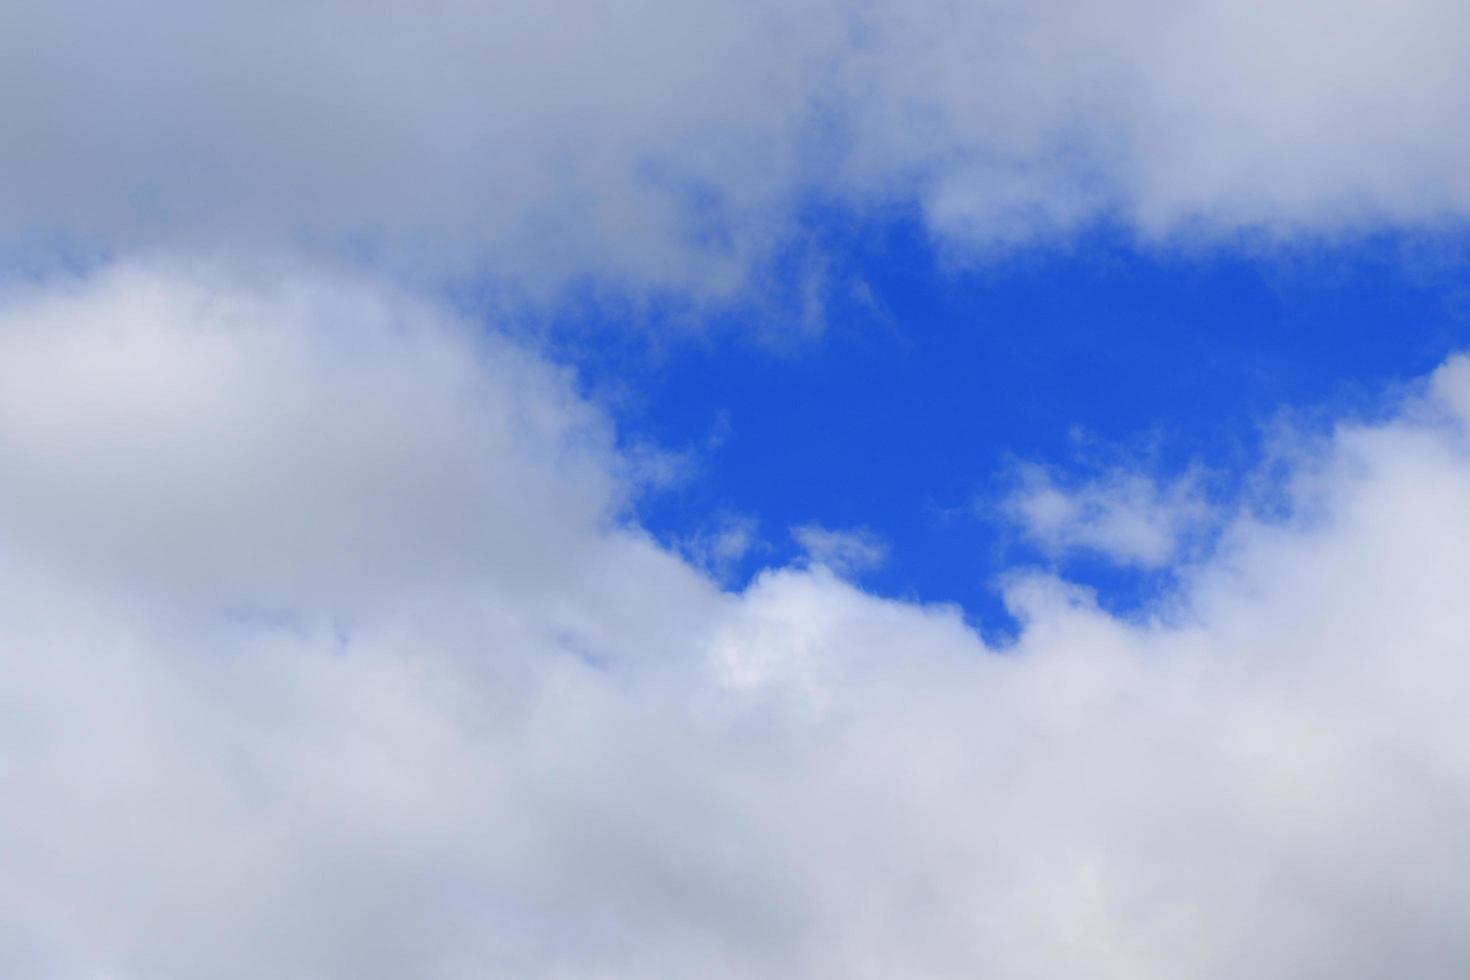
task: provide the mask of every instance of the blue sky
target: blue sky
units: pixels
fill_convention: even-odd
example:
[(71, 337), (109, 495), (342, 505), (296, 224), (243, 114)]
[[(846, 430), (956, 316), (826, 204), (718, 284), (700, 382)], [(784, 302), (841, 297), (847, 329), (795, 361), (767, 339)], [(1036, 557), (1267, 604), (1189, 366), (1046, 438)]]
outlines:
[[(787, 529), (814, 522), (832, 528), (868, 528), (891, 546), (887, 561), (864, 574), (865, 583), (886, 594), (961, 604), (983, 628), (1009, 628), (998, 587), (1003, 573), (1020, 563), (1050, 564), (998, 512), (1018, 461), (1043, 463), (1079, 481), (1121, 464), (1167, 481), (1194, 465), (1209, 471), (1209, 493), (1224, 506), (1248, 506), (1239, 482), (1264, 466), (1265, 442), (1285, 423), (1320, 431), (1339, 419), (1379, 414), (1399, 387), (1412, 383), (1470, 340), (1463, 234), (1393, 235), (1288, 246), (1140, 247), (1115, 230), (1100, 230), (1062, 248), (1041, 247), (955, 265), (913, 221), (852, 230), (815, 229), (815, 236), (841, 241), (819, 332), (780, 344), (739, 336), (740, 318), (719, 325), (731, 335), (647, 344), (636, 316), (577, 319), (568, 355), (590, 392), (610, 391), (624, 436), (690, 452), (689, 476), (643, 501), (637, 512), (653, 531), (673, 542), (708, 531), (726, 517), (754, 518), (761, 540), (733, 570), (737, 582), (800, 554)], [(1068, 577), (1098, 588), (1106, 605), (1130, 610), (1169, 584), (1168, 570), (1140, 573), (1075, 552), (1060, 559)]]
[(299, 0), (9, 0), (0, 12), (0, 971), (7, 980), (890, 980), (901, 978), (1456, 980), (1469, 976), (1470, 660), (1470, 6), (1462, 0)]

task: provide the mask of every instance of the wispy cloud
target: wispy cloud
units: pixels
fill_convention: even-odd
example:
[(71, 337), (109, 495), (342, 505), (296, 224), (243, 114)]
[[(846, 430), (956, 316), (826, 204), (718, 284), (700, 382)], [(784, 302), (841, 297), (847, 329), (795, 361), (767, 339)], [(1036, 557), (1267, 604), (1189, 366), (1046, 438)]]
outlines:
[(1217, 515), (1206, 497), (1197, 475), (1190, 474), (1171, 482), (1162, 482), (1146, 470), (1120, 468), (1082, 480), (1063, 483), (1054, 471), (1037, 464), (1021, 464), (1016, 471), (1016, 485), (1002, 503), (1002, 512), (1031, 540), (1054, 558), (1076, 551), (1089, 551), (1123, 564), (1157, 569), (1179, 561), (1182, 546), (1208, 528)]
[(854, 573), (868, 570), (881, 565), (887, 555), (887, 545), (870, 530), (862, 528), (843, 530), (828, 529), (816, 524), (804, 524), (791, 529), (792, 537), (812, 563), (840, 573)]

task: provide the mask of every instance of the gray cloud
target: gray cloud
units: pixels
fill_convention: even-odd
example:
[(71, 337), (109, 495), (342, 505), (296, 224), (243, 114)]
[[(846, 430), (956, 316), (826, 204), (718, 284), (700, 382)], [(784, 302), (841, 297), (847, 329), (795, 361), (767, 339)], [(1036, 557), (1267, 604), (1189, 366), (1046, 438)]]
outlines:
[(1290, 239), (1462, 222), (1470, 210), (1469, 14), (1456, 0), (1249, 3), (1124, 0), (864, 2), (518, 3), (184, 3), (177, 0), (60, 0), (9, 7), (0, 36), (0, 123), (8, 142), (0, 161), (0, 236), (21, 249), (61, 234), (117, 250), (141, 245), (240, 248), (322, 244), (415, 274), (472, 273), (522, 296), (545, 297), (570, 284), (699, 299), (738, 296), (778, 250), (800, 244), (799, 208), (814, 199), (857, 210), (916, 205), (953, 255), (1060, 237), (1098, 219), (1117, 220), (1146, 242)]

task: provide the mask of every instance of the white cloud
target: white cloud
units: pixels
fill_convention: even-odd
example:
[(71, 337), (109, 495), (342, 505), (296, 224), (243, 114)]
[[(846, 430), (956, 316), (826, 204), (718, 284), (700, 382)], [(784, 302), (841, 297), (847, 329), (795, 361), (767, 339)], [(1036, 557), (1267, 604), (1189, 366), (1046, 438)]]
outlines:
[(1203, 530), (1214, 515), (1195, 476), (1190, 474), (1171, 483), (1162, 483), (1145, 472), (1120, 468), (1074, 485), (1062, 485), (1050, 469), (1036, 464), (1022, 464), (1017, 471), (1017, 485), (1003, 502), (1002, 511), (1021, 531), (1054, 558), (1078, 550), (1095, 552), (1122, 564), (1159, 568), (1177, 561), (1188, 539)]
[(1460, 977), (1470, 966), (1461, 913), (1470, 901), (1470, 745), (1463, 722), (1470, 544), (1470, 365), (1453, 360), (1395, 421), (1341, 428), (1313, 468), (1314, 520), (1236, 523), (1167, 609), (1145, 622), (1116, 621), (1066, 584), (1044, 577), (1017, 582), (1010, 597), (1026, 623), (1013, 649), (988, 650), (957, 610), (875, 598), (821, 568), (772, 570), (733, 595), (616, 517), (629, 486), (601, 417), (531, 353), (348, 278), (299, 274), (285, 284), (154, 265), (5, 300), (0, 330), (0, 973), (15, 978), (499, 977)]
[(278, 588), (292, 597), (345, 587), (361, 592), (486, 569), (485, 554), (515, 555), (497, 564), (501, 577), (537, 578), (560, 566), (559, 551), (579, 547), (583, 531), (616, 510), (624, 493), (606, 421), (574, 397), (567, 379), (526, 352), (354, 280), (291, 275), (254, 288), (218, 269), (185, 274), (162, 265), (119, 268), (83, 286), (13, 300), (0, 344), (1, 527), (17, 548), (74, 549), (78, 557), (144, 579), (158, 578), (249, 601), (268, 601)]
[(678, 542), (678, 549), (694, 564), (720, 581), (728, 581), (742, 560), (753, 551), (768, 547), (759, 537), (759, 520), (753, 516), (727, 513), (720, 516), (708, 526)]
[(804, 552), (811, 563), (841, 573), (861, 572), (881, 565), (887, 554), (887, 545), (870, 530), (863, 528), (844, 530), (828, 529), (816, 524), (804, 524), (791, 529), (792, 537)]
[(476, 272), (520, 295), (544, 296), (572, 282), (639, 296), (652, 289), (697, 299), (735, 295), (781, 246), (804, 249), (797, 212), (812, 198), (849, 205), (861, 216), (892, 204), (916, 204), (955, 253), (1059, 236), (1098, 218), (1116, 219), (1148, 241), (1339, 235), (1390, 227), (1435, 228), (1470, 217), (1470, 64), (1470, 14), (1459, 0), (1265, 2), (1124, 0), (877, 0), (501, 3), (312, 0), (291, 4), (165, 0), (57, 0), (9, 7), (0, 36), (0, 130), (0, 242), (50, 241), (57, 231), (115, 248), (147, 243), (189, 247), (329, 243), (412, 272)]

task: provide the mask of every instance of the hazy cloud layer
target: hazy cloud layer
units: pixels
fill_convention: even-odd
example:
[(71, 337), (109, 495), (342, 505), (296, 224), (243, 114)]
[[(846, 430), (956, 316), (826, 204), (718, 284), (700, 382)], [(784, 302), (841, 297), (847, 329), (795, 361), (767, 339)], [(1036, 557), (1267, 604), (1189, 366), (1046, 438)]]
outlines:
[(1343, 428), (1300, 469), (1304, 519), (1237, 523), (1167, 607), (1141, 622), (1117, 621), (1056, 579), (1019, 576), (1010, 597), (1026, 625), (1013, 649), (989, 650), (955, 610), (874, 598), (822, 568), (772, 570), (733, 594), (618, 517), (640, 478), (618, 455), (606, 421), (535, 355), (348, 277), (297, 274), (282, 281), (152, 265), (7, 297), (0, 313), (0, 916), (0, 975), (23, 978), (739, 977), (1462, 977), (1470, 967), (1461, 911), (1470, 905), (1470, 740), (1464, 724), (1470, 559), (1470, 363), (1454, 360), (1391, 422)]
[(799, 214), (812, 201), (853, 208), (862, 216), (914, 205), (955, 254), (1063, 236), (1099, 218), (1117, 220), (1147, 241), (1333, 236), (1390, 227), (1440, 227), (1470, 216), (1470, 8), (1458, 0), (1249, 0), (969, 0), (814, 0), (793, 4), (754, 0), (504, 3), (308, 0), (300, 3), (59, 0), (8, 5), (0, 15), (0, 245), (36, 249), (60, 235), (115, 249), (146, 243), (235, 248), (321, 243), (421, 273), (472, 272), (538, 297), (571, 282), (700, 298), (736, 294), (776, 251), (812, 256)]

